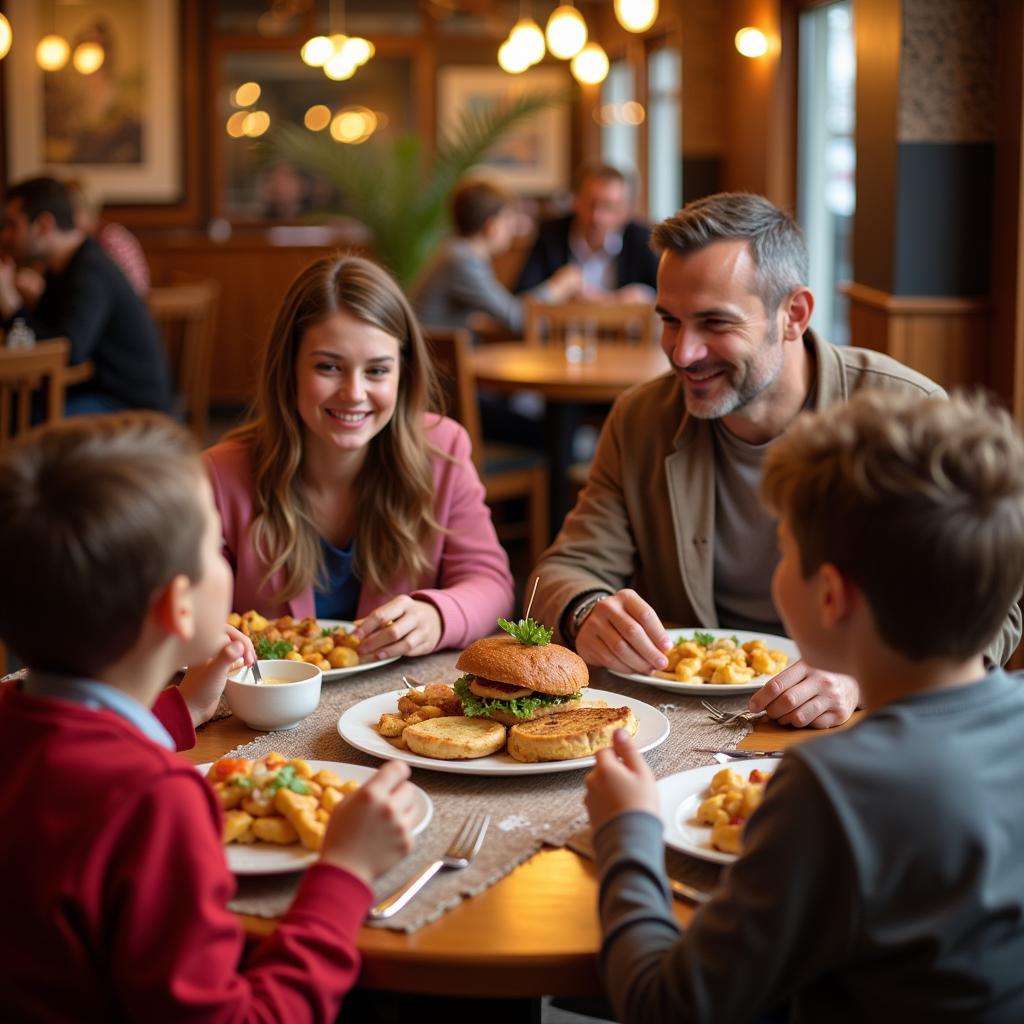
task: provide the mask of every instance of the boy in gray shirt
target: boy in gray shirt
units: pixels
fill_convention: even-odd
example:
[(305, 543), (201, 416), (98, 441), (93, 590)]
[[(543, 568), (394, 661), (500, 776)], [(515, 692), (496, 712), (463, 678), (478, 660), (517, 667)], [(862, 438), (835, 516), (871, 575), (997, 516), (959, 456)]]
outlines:
[(964, 399), (916, 398), (862, 392), (843, 405), (799, 417), (766, 459), (762, 496), (779, 517), (780, 562), (773, 578), (773, 597), (786, 625), (810, 664), (857, 678), (867, 713), (852, 729), (799, 744), (785, 754), (745, 832), (743, 854), (681, 936), (666, 885), (657, 792), (651, 771), (623, 731), (587, 779), (587, 801), (601, 873), (602, 971), (612, 1003), (623, 1021), (747, 1021), (784, 1004), (789, 1020), (826, 1024), (857, 1021), (1024, 1022), (1024, 685), (998, 668), (986, 671), (981, 653), (998, 629), (1024, 578), (1024, 442), (1007, 414)]

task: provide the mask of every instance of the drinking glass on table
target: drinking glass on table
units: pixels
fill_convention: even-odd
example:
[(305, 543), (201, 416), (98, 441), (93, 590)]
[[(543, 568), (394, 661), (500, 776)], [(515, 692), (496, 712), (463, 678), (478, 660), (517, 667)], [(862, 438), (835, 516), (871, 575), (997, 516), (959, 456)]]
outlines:
[(572, 364), (595, 361), (597, 353), (597, 344), (595, 323), (588, 320), (570, 322), (566, 328), (564, 343), (566, 361)]

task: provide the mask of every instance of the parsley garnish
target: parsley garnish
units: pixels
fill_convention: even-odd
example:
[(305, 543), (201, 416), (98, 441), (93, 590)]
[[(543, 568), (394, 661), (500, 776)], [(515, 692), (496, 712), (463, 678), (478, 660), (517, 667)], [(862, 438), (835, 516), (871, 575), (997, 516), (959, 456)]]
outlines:
[(286, 765), (280, 768), (266, 789), (272, 794), (282, 788), (288, 788), (300, 794), (309, 794), (309, 789), (304, 780), (296, 775), (294, 766)]
[(239, 774), (237, 774), (232, 776), (227, 780), (229, 785), (232, 785), (245, 790), (251, 789), (253, 784), (250, 777)]
[(553, 635), (553, 631), (530, 618), (520, 619), (518, 623), (514, 623), (502, 618), (498, 618), (498, 625), (522, 644), (530, 646), (542, 646), (549, 643)]
[(332, 636), (333, 631), (330, 627), (325, 627), (321, 629), (319, 636), (322, 638), (325, 637)]
[(253, 641), (256, 654), (258, 659), (263, 660), (283, 659), (289, 653), (295, 650), (294, 645), (283, 640), (271, 641), (261, 637)]
[(695, 631), (694, 636), (694, 641), (704, 647), (709, 647), (713, 645), (716, 639), (713, 634), (699, 631)]

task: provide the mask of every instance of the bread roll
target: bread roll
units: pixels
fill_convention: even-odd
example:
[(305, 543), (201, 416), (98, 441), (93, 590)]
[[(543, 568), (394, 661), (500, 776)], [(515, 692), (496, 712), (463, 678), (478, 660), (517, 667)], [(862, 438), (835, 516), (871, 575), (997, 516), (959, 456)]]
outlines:
[(401, 736), (410, 750), (423, 756), (445, 760), (468, 760), (486, 756), (499, 750), (505, 745), (506, 731), (504, 726), (490, 719), (455, 717), (441, 717), (407, 726)]
[(589, 756), (611, 744), (615, 729), (624, 728), (632, 735), (636, 734), (638, 723), (629, 707), (615, 708), (578, 708), (529, 720), (511, 727), (508, 737), (508, 752), (514, 759), (528, 763), (565, 760)]

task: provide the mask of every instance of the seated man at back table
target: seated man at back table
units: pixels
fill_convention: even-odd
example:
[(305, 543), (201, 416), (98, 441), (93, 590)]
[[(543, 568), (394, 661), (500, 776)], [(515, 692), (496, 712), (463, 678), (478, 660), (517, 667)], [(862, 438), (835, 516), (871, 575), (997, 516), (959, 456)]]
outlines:
[(582, 274), (581, 298), (585, 300), (614, 300), (628, 302), (653, 301), (658, 261), (650, 246), (650, 230), (647, 225), (630, 219), (630, 191), (625, 175), (610, 165), (595, 165), (582, 170), (576, 190), (573, 213), (542, 223), (533, 247), (522, 269), (515, 291), (520, 293), (532, 290), (555, 277), (561, 268), (571, 263), (578, 264)]
[[(937, 384), (886, 356), (866, 349), (831, 346), (808, 327), (814, 302), (808, 286), (808, 256), (802, 233), (793, 219), (761, 196), (725, 192), (693, 202), (653, 230), (653, 244), (661, 251), (656, 310), (663, 323), (662, 344), (672, 371), (624, 394), (615, 404), (603, 428), (585, 490), (533, 574), (541, 577), (533, 615), (550, 625), (592, 665), (641, 674), (664, 668), (669, 638), (661, 622), (782, 633), (783, 627), (771, 598), (770, 582), (778, 557), (775, 522), (758, 504), (760, 467), (769, 447), (803, 409), (821, 409), (866, 386), (922, 395), (944, 394)], [(855, 680), (816, 669), (798, 660), (750, 697), (750, 707), (788, 725), (826, 728), (845, 722), (859, 703)], [(1015, 602), (988, 654), (997, 663), (1007, 660), (1021, 638), (1021, 611)]]
[[(40, 177), (22, 182), (6, 191), (0, 246), (0, 317), (7, 326), (20, 317), (39, 339), (65, 337), (70, 341), (69, 361), (72, 366), (90, 359), (95, 367), (92, 378), (68, 390), (65, 413), (71, 415), (139, 408), (168, 411), (171, 404), (170, 376), (161, 340), (147, 309), (126, 278), (93, 238), (75, 225), (72, 205), (65, 185), (51, 178)], [(38, 262), (45, 267), (45, 286), (41, 294), (30, 296), (19, 290), (17, 267)]]

